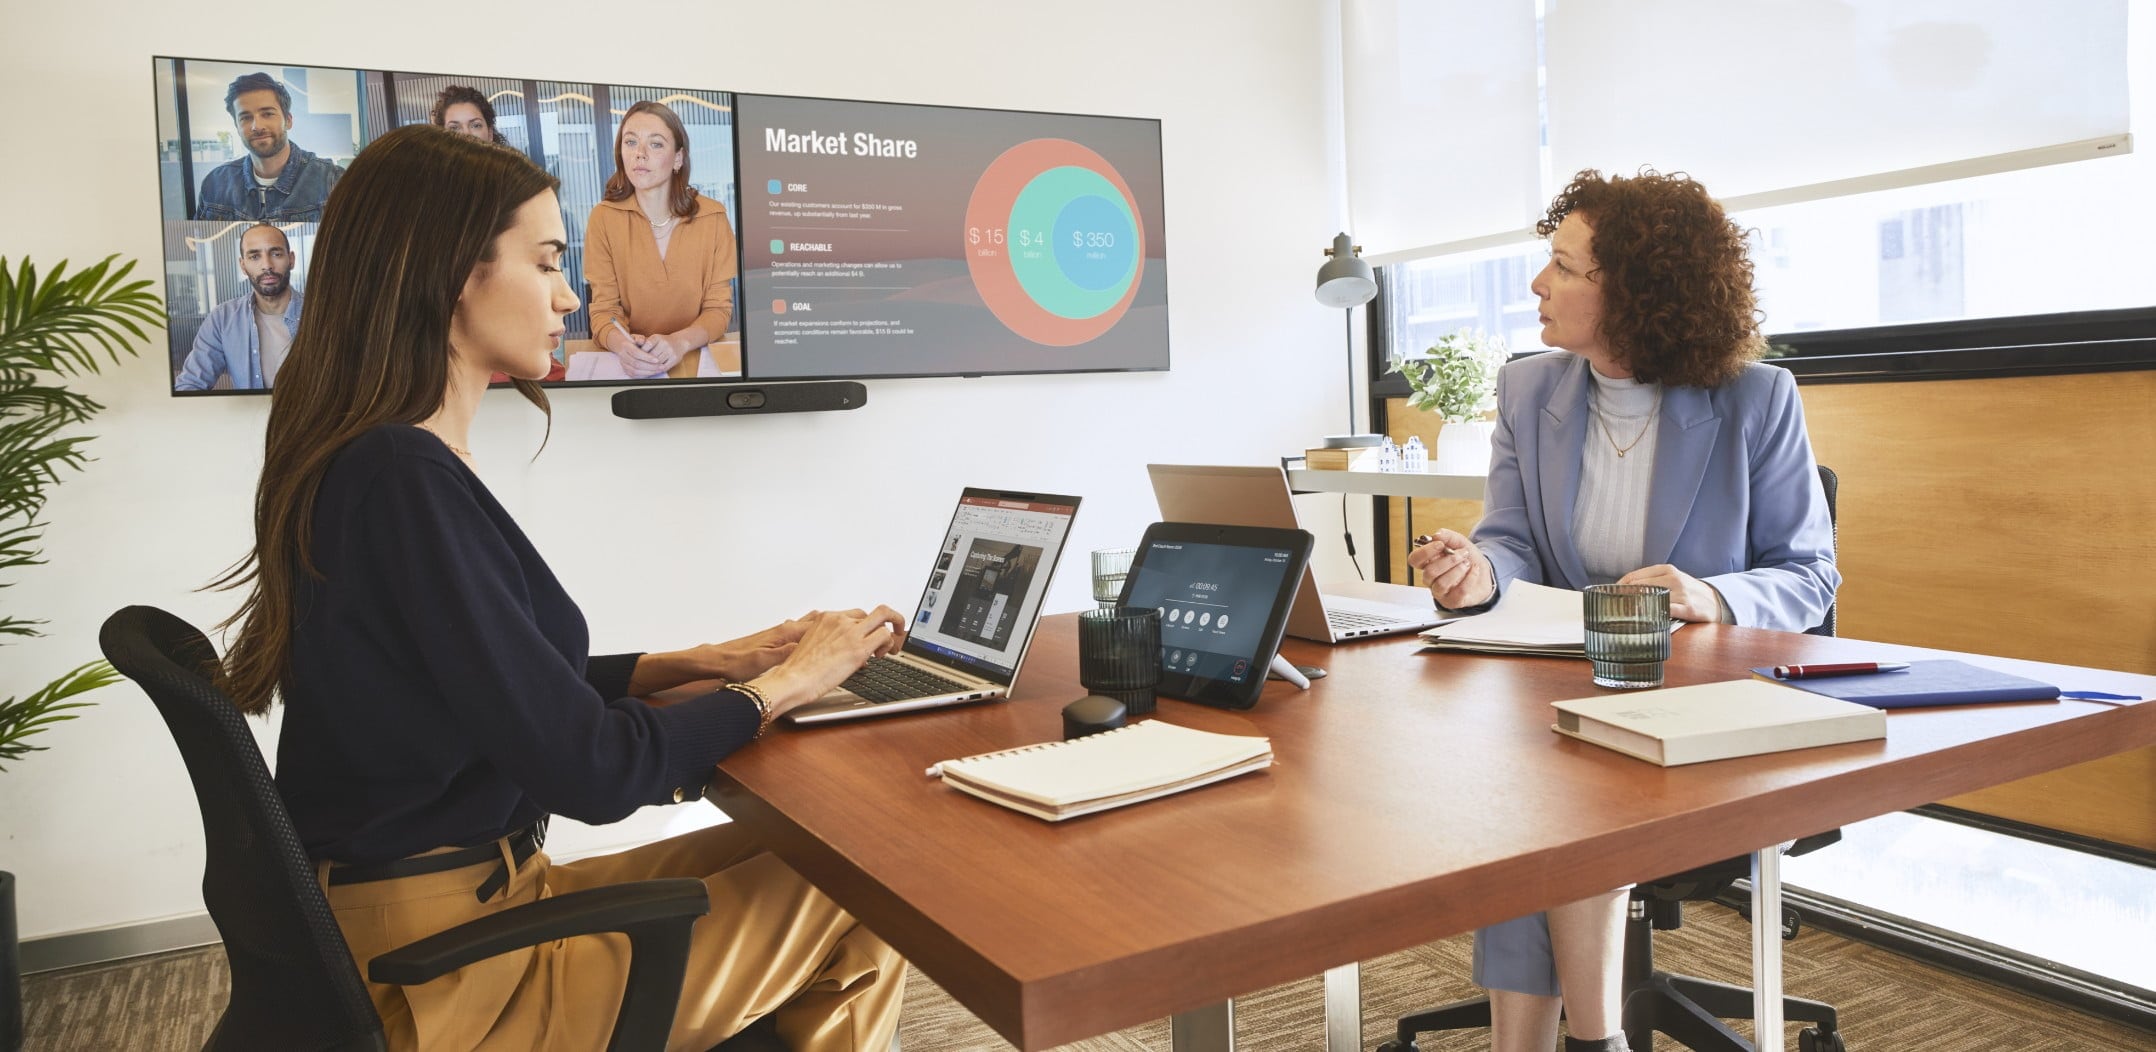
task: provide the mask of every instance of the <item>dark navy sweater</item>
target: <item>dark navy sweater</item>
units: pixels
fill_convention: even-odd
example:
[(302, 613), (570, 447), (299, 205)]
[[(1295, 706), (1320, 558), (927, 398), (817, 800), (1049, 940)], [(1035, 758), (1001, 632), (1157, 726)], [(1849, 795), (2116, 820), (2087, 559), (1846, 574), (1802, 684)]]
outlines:
[(717, 692), (661, 708), (625, 696), (638, 654), (589, 657), (587, 622), (530, 542), (475, 475), (433, 435), (407, 425), (372, 429), (337, 454), (326, 471), (313, 510), (313, 556), (323, 581), (300, 572), (275, 779), (309, 855), (345, 863), (376, 863), (440, 847), (479, 845), (554, 812), (588, 823), (606, 823), (705, 784), (716, 761), (755, 737), (758, 712), (736, 692)]

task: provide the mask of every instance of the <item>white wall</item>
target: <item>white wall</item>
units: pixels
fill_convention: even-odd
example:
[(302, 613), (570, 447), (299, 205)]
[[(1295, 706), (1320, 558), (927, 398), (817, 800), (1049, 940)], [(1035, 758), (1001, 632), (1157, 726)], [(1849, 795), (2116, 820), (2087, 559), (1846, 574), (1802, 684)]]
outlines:
[[(1339, 225), (1324, 114), (1329, 5), (1297, 0), (885, 3), (592, 5), (550, 0), (494, 8), (408, 3), (276, 6), (258, 11), (133, 0), (114, 4), (10, 4), (1, 52), (0, 255), (84, 262), (118, 251), (160, 276), (152, 53), (1156, 117), (1163, 119), (1174, 369), (1163, 374), (873, 382), (861, 411), (766, 418), (630, 422), (609, 415), (606, 391), (556, 391), (552, 442), (535, 462), (542, 420), (509, 392), (490, 393), (473, 436), (485, 479), (523, 523), (592, 619), (595, 650), (669, 648), (742, 633), (814, 606), (911, 602), (957, 490), (966, 483), (1078, 493), (1086, 498), (1047, 609), (1087, 606), (1086, 550), (1132, 542), (1156, 513), (1142, 467), (1149, 460), (1262, 464), (1342, 427), (1341, 319), (1310, 296), (1320, 249)], [(108, 407), (94, 425), (96, 464), (65, 482), (49, 506), (49, 561), (0, 594), (9, 613), (50, 618), (50, 637), (0, 650), (0, 696), (23, 694), (96, 653), (96, 626), (121, 605), (155, 603), (206, 627), (231, 611), (235, 597), (195, 590), (246, 550), (265, 399), (172, 400), (161, 346), (80, 385)], [(25, 938), (199, 912), (200, 822), (184, 771), (154, 710), (130, 684), (96, 694), (97, 707), (40, 739), (49, 747), (0, 777), (0, 867), (17, 873)], [(646, 836), (682, 811), (668, 808), (610, 829), (558, 831), (561, 848), (585, 851)], [(1326, 571), (1341, 570), (1337, 500), (1309, 497), (1304, 509)]]

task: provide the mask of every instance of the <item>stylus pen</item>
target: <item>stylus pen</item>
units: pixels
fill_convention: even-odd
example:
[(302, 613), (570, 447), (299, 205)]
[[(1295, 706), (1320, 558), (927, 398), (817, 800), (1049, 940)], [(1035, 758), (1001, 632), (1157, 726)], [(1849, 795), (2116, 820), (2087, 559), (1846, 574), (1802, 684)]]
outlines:
[(1774, 677), (1782, 679), (1799, 679), (1903, 671), (1910, 667), (1907, 663), (1887, 662), (1858, 662), (1852, 663), (1774, 666), (1773, 671)]
[[(1418, 548), (1436, 541), (1435, 535), (1419, 535), (1414, 537), (1412, 543)], [(1448, 546), (1442, 550), (1440, 557), (1454, 553), (1464, 549), (1456, 549)]]

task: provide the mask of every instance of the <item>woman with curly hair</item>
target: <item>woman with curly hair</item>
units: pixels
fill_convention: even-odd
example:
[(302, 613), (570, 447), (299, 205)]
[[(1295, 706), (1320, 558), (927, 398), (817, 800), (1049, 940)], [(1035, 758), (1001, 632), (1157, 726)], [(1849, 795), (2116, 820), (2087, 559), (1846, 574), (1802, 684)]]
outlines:
[(430, 110), (430, 122), (436, 126), (465, 136), (500, 145), (509, 145), (498, 129), (495, 109), (484, 93), (468, 85), (449, 85), (440, 91)]
[[(1439, 605), (1456, 610), (1488, 606), (1515, 580), (1575, 589), (1606, 582), (1667, 586), (1674, 618), (1801, 631), (1823, 622), (1838, 586), (1829, 516), (1791, 373), (1756, 362), (1762, 346), (1745, 235), (1698, 183), (1681, 174), (1607, 177), (1586, 169), (1552, 203), (1536, 230), (1550, 240), (1551, 260), (1531, 285), (1540, 302), (1543, 343), (1559, 350), (1512, 362), (1498, 373), (1498, 414), (1483, 516), (1470, 538), (1445, 529), (1410, 555)], [(1621, 1052), (1621, 959), (1626, 891), (1622, 889), (1479, 931), (1474, 952), (1475, 982), (1490, 989), (1495, 1050), (1550, 1049), (1562, 1007), (1568, 1023), (1567, 1052)]]

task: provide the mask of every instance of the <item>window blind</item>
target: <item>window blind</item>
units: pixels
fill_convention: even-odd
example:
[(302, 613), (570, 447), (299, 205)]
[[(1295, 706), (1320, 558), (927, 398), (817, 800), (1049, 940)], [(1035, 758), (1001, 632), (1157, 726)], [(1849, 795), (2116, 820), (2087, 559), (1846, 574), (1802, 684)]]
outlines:
[(2125, 0), (2035, 3), (2007, 0), (1546, 0), (1549, 139), (1554, 177), (1561, 183), (1579, 168), (1628, 173), (1643, 165), (1689, 172), (1732, 208), (1761, 207), (2129, 152)]
[(1342, 7), (1343, 92), (1351, 232), (1377, 262), (1474, 246), (1453, 244), (1493, 235), (1518, 237), (1541, 203), (1535, 14), (1532, 0), (1345, 0)]

